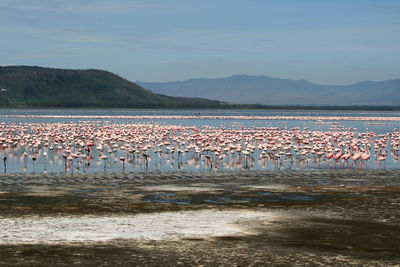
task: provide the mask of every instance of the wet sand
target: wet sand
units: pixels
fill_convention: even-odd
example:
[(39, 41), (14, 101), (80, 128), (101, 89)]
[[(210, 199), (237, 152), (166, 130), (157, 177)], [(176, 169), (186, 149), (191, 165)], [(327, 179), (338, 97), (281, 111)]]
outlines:
[(348, 265), (395, 266), (400, 262), (400, 170), (317, 170), (311, 171), (277, 172), (246, 171), (219, 173), (118, 173), (78, 175), (56, 174), (1, 174), (0, 179), (0, 265), (10, 266), (43, 265), (81, 265), (200, 266), (204, 266), (327, 265), (344, 266)]

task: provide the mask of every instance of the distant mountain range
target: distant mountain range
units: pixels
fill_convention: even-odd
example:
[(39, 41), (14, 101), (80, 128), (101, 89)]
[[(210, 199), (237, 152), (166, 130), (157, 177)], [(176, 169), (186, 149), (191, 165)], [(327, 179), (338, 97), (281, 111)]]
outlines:
[(83, 70), (58, 69), (27, 66), (8, 66), (6, 67), (0, 67), (0, 106), (5, 107), (108, 107), (116, 108), (118, 107), (131, 108), (220, 108), (222, 103), (218, 101), (196, 98), (172, 97), (154, 93), (134, 83), (124, 79), (108, 71), (92, 69)]
[(0, 66), (0, 107), (64, 107), (97, 108), (176, 108), (201, 109), (326, 109), (400, 110), (400, 80), (391, 80), (380, 82), (362, 82), (347, 86), (326, 86), (314, 84), (303, 80), (295, 80), (279, 79), (262, 76), (236, 75), (221, 79), (194, 79), (181, 82), (161, 83), (134, 83), (107, 71), (94, 69), (80, 70), (47, 68), (32, 66)]
[(389, 80), (385, 81), (365, 81), (345, 86), (331, 86), (314, 84), (305, 80), (299, 80), (281, 79), (264, 76), (238, 75), (234, 75), (226, 78), (212, 79), (199, 78), (183, 81), (160, 83), (143, 82), (137, 81), (136, 83), (156, 93), (165, 94), (173, 96), (192, 97), (198, 97), (218, 100), (233, 103), (250, 104), (273, 105), (293, 105), (320, 106), (331, 105), (346, 106), (363, 105), (386, 106), (400, 106), (400, 79)]

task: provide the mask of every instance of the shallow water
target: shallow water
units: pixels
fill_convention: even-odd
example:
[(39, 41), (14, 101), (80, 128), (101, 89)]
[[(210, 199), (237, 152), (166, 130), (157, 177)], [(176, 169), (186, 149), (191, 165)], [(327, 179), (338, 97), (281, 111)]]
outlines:
[[(298, 111), (260, 111), (224, 110), (167, 110), (89, 109), (0, 109), (0, 123), (4, 123), (0, 138), (8, 135), (3, 128), (12, 125), (18, 126), (22, 123), (27, 125), (27, 132), (33, 132), (41, 125), (51, 126), (62, 124), (66, 127), (84, 126), (99, 130), (103, 127), (122, 127), (134, 125), (150, 129), (176, 127), (183, 127), (182, 133), (188, 136), (193, 134), (192, 126), (206, 134), (213, 132), (235, 130), (239, 131), (244, 129), (251, 134), (261, 133), (266, 129), (276, 129), (276, 134), (280, 135), (287, 130), (296, 128), (300, 131), (319, 132), (325, 133), (331, 131), (356, 134), (373, 132), (377, 135), (392, 136), (400, 124), (400, 112)], [(38, 150), (33, 147), (22, 147), (15, 149), (8, 144), (0, 150), (3, 158), (8, 157), (2, 166), (5, 173), (59, 173), (66, 172), (71, 174), (86, 173), (95, 173), (157, 171), (165, 172), (174, 171), (204, 172), (215, 171), (234, 171), (246, 169), (257, 170), (288, 170), (361, 168), (372, 169), (399, 169), (398, 150), (392, 150), (390, 137), (385, 139), (387, 159), (383, 161), (377, 161), (379, 155), (372, 153), (369, 161), (359, 164), (349, 161), (336, 161), (319, 158), (315, 155), (304, 158), (298, 155), (293, 158), (279, 155), (269, 149), (268, 155), (261, 155), (261, 150), (256, 148), (248, 157), (235, 153), (224, 153), (221, 157), (208, 152), (197, 155), (193, 150), (178, 152), (179, 143), (175, 143), (172, 139), (175, 133), (171, 133), (167, 139), (171, 146), (176, 148), (176, 152), (157, 147), (152, 147), (146, 151), (146, 158), (136, 143), (128, 144), (137, 150), (135, 154), (120, 150), (113, 151), (112, 143), (105, 144), (101, 151), (92, 150), (90, 162), (83, 159), (68, 160), (64, 156), (65, 144), (62, 150), (52, 149), (42, 139)], [(242, 137), (238, 144), (244, 146), (248, 139)], [(375, 140), (369, 140), (369, 145), (373, 148)], [(35, 160), (31, 159), (32, 153), (36, 155)], [(122, 165), (121, 157), (127, 158)], [(107, 156), (106, 160), (100, 159), (103, 155)], [(211, 162), (205, 155), (211, 155)], [(261, 142), (253, 140), (256, 145)], [(22, 155), (27, 151), (27, 156)]]
[[(358, 128), (359, 132), (364, 131), (371, 130), (379, 134), (388, 132), (400, 126), (400, 112), (358, 111), (298, 111), (272, 110), (167, 110), (151, 109), (147, 110), (127, 109), (10, 109), (6, 109), (0, 109), (0, 122), (11, 123), (50, 123), (69, 122), (78, 123), (82, 121), (94, 121), (117, 123), (151, 123), (156, 122), (168, 125), (195, 126), (201, 127), (205, 125), (217, 127), (222, 126), (227, 127), (231, 127), (236, 125), (248, 127), (261, 127), (272, 126), (280, 128), (304, 127), (308, 127), (313, 130), (328, 130), (332, 124), (338, 123), (345, 128)], [(237, 119), (197, 119), (202, 116), (216, 117), (227, 116), (241, 116), (250, 118), (255, 116), (260, 117), (282, 116), (289, 117), (310, 117), (310, 120), (291, 120), (283, 121), (279, 119), (273, 120), (265, 120), (251, 119), (247, 120)], [(346, 120), (334, 120), (325, 125), (317, 118), (321, 116), (326, 117), (371, 117), (371, 120), (364, 121)], [(157, 117), (180, 116), (185, 116), (190, 118), (188, 119), (159, 118), (155, 119), (129, 119), (133, 116), (153, 116)], [(373, 117), (399, 118), (397, 121), (374, 121)]]

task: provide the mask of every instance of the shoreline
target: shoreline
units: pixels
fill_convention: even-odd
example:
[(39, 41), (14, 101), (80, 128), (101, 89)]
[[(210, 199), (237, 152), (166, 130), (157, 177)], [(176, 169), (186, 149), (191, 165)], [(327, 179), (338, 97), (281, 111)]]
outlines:
[(188, 180), (213, 179), (219, 180), (224, 179), (253, 179), (263, 179), (284, 178), (301, 178), (309, 181), (322, 177), (324, 181), (331, 177), (333, 182), (338, 179), (350, 178), (356, 175), (358, 180), (369, 180), (377, 178), (394, 178), (399, 177), (398, 181), (400, 184), (400, 169), (309, 169), (305, 170), (258, 170), (206, 171), (170, 171), (164, 172), (156, 170), (154, 171), (130, 172), (98, 172), (78, 173), (74, 174), (61, 172), (47, 173), (40, 172), (26, 173), (0, 173), (0, 185), (6, 181), (10, 183), (13, 181), (23, 181), (34, 178), (36, 182), (43, 180), (54, 178), (59, 179), (67, 179), (71, 178), (78, 179), (85, 179), (89, 182), (96, 178), (105, 179), (116, 179), (122, 181), (128, 181), (140, 183), (151, 182), (149, 183), (168, 181)]
[[(138, 107), (139, 108), (131, 107), (114, 107), (110, 106), (100, 107), (97, 106), (89, 107), (48, 106), (0, 106), (0, 109), (30, 109), (34, 110), (43, 109), (47, 110), (51, 109), (86, 110), (132, 110), (130, 111), (149, 110), (168, 111), (175, 110), (180, 111), (184, 110), (205, 111), (232, 111), (236, 110), (243, 111), (356, 111), (377, 112), (375, 111), (384, 112), (400, 112), (400, 106), (373, 106), (365, 105), (343, 106), (273, 106), (253, 104), (226, 104), (218, 108), (194, 107), (184, 107), (180, 108), (176, 107), (154, 107), (150, 108)], [(250, 106), (248, 107), (242, 107), (244, 106)]]
[[(200, 173), (177, 172), (169, 173), (101, 173), (88, 175), (48, 174), (21, 175), (17, 174), (0, 174), (0, 221), (7, 226), (0, 229), (0, 236), (7, 241), (0, 244), (0, 264), (5, 266), (34, 264), (51, 265), (86, 265), (103, 264), (163, 265), (167, 266), (186, 265), (247, 265), (262, 266), (266, 264), (277, 265), (316, 265), (320, 264), (337, 266), (352, 265), (394, 266), (400, 261), (400, 170), (363, 170), (255, 171)], [(27, 244), (20, 240), (30, 240)]]

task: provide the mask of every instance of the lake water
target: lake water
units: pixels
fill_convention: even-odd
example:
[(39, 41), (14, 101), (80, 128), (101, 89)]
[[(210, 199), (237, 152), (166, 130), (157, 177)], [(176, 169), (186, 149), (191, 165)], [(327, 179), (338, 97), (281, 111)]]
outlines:
[[(331, 169), (352, 168), (399, 169), (398, 154), (398, 132), (400, 121), (400, 112), (332, 111), (304, 111), (216, 110), (144, 110), (122, 109), (0, 109), (0, 115), (2, 146), (3, 170), (10, 173), (59, 173), (64, 172), (75, 173), (94, 172), (187, 171), (192, 172), (225, 171), (245, 169), (256, 170)], [(372, 156), (367, 160), (338, 159), (334, 160), (326, 157), (330, 150), (333, 154), (348, 152), (352, 155), (370, 150)], [(330, 140), (328, 144), (319, 142), (318, 135)], [(68, 138), (68, 128), (76, 139)], [(300, 134), (309, 141), (303, 143)], [(110, 131), (108, 136), (101, 135), (106, 131)], [(326, 151), (321, 156), (316, 153)], [(85, 134), (85, 130), (93, 136)], [(272, 142), (273, 137), (279, 139)], [(377, 159), (383, 155), (385, 159)], [(56, 134), (63, 134), (62, 138)], [(92, 141), (92, 146), (87, 145)], [(277, 144), (283, 141), (287, 143)]]

